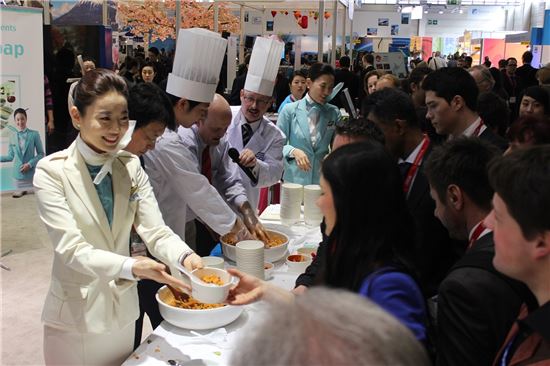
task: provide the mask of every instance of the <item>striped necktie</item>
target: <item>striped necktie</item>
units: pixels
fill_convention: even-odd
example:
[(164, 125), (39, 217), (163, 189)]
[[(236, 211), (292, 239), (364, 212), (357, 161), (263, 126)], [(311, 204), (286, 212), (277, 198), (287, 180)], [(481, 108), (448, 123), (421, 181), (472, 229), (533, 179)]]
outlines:
[(245, 123), (241, 126), (242, 132), (243, 147), (245, 147), (248, 143), (250, 140), (253, 134), (253, 132), (251, 126), (247, 123)]

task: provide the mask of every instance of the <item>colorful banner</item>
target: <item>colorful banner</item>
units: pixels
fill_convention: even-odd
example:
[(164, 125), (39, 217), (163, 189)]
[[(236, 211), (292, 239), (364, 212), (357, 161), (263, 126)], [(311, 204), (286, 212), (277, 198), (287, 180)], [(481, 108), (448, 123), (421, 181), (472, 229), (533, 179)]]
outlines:
[[(42, 18), (42, 9), (17, 7), (0, 7), (1, 24), (0, 51), (2, 62), (0, 78), (0, 191), (9, 191), (27, 188), (32, 182), (32, 176), (36, 162), (45, 151), (45, 121), (44, 94)], [(22, 109), (26, 112), (14, 114), (18, 109)]]

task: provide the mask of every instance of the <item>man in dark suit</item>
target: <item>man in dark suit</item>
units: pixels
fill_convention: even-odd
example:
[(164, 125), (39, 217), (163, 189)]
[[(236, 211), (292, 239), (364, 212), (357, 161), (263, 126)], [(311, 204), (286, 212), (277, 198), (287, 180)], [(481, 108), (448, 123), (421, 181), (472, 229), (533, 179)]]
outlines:
[(399, 90), (391, 88), (386, 88), (371, 94), (368, 101), (370, 106), (368, 119), (376, 124), (384, 133), (386, 146), (389, 151), (398, 161), (404, 179), (403, 188), (411, 214), (415, 222), (416, 228), (415, 266), (418, 272), (421, 286), (426, 297), (435, 295), (440, 282), (444, 277), (451, 266), (460, 256), (460, 243), (452, 242), (445, 228), (433, 215), (435, 204), (429, 193), (429, 186), (423, 171), (423, 163), (430, 153), (433, 145), (428, 136), (423, 133), (417, 120), (414, 105), (411, 97)]
[[(350, 58), (347, 56), (342, 56), (339, 61), (340, 66), (335, 72), (335, 85), (341, 82), (345, 83), (344, 84), (343, 89), (347, 88), (353, 101), (356, 106), (358, 102), (359, 76), (350, 71)], [(340, 108), (345, 107), (338, 95), (337, 97), (333, 99), (331, 103), (335, 105)]]
[(366, 95), (364, 88), (365, 80), (365, 76), (371, 71), (375, 70), (374, 63), (374, 55), (371, 53), (367, 53), (362, 56), (362, 68), (360, 72), (360, 77), (358, 95), (358, 100), (360, 101), (364, 99)]
[(463, 257), (454, 265), (441, 284), (437, 300), (437, 365), (490, 365), (518, 313), (523, 302), (528, 300), (532, 302), (532, 295), (524, 285), (501, 274), (493, 267), (494, 247), (492, 231), (484, 226), (483, 221), (490, 211), (493, 192), (488, 179), (487, 164), (501, 153), (496, 147), (479, 139), (461, 137), (446, 143), (435, 149), (427, 160), (425, 166), (426, 175), (430, 184), (430, 193), (436, 203), (435, 214), (448, 229), (451, 237), (459, 240), (468, 239), (468, 248)]
[(448, 139), (453, 139), (460, 136), (473, 137), (478, 137), (495, 145), (503, 151), (508, 147), (507, 141), (494, 133), (485, 125), (477, 112), (478, 89), (475, 80), (467, 71), (461, 68), (444, 68), (427, 75), (421, 86), (426, 92), (427, 117), (430, 121), (439, 135), (448, 135)]
[(524, 91), (527, 87), (538, 85), (538, 82), (536, 78), (537, 69), (531, 66), (531, 63), (533, 59), (533, 55), (531, 51), (525, 51), (522, 56), (522, 61), (523, 65), (520, 67), (518, 67), (515, 73), (518, 78), (519, 86), (518, 86), (520, 93)]

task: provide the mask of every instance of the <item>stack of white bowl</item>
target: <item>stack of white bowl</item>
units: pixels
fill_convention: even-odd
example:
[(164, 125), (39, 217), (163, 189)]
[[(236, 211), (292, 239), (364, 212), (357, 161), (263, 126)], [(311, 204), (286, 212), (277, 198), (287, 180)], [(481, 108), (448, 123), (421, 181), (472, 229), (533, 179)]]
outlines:
[(280, 216), (281, 222), (285, 225), (291, 225), (299, 221), (300, 221), (301, 211), (301, 207), (303, 195), (303, 186), (299, 184), (291, 183), (283, 183), (282, 186), (281, 195)]
[(264, 242), (257, 240), (247, 240), (236, 243), (236, 259), (237, 269), (263, 280), (264, 278)]
[(306, 225), (313, 226), (318, 226), (322, 221), (323, 217), (322, 213), (316, 203), (321, 194), (321, 189), (319, 185), (306, 185), (304, 188), (304, 218)]

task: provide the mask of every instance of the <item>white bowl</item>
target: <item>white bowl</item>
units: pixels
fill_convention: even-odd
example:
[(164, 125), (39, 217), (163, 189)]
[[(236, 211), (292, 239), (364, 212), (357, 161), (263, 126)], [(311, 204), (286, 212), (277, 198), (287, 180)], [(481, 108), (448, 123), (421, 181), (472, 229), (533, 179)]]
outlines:
[(161, 314), (164, 319), (173, 325), (182, 328), (199, 330), (216, 328), (224, 326), (236, 320), (245, 309), (240, 306), (233, 306), (227, 305), (222, 307), (210, 309), (185, 309), (179, 308), (166, 304), (163, 300), (173, 298), (170, 291), (165, 285), (156, 293), (156, 298), (159, 305), (159, 309)]
[[(205, 267), (205, 268), (193, 270), (192, 274), (196, 277), (191, 279), (192, 297), (203, 303), (212, 304), (220, 303), (226, 300), (230, 289), (235, 283), (234, 277), (230, 275), (227, 271), (216, 268), (211, 268)], [(198, 279), (207, 275), (214, 275), (219, 277), (224, 285), (207, 284)]]
[[(286, 263), (288, 267), (288, 271), (294, 273), (303, 273), (306, 269), (311, 263), (313, 258), (309, 255), (305, 254), (293, 254), (288, 256), (287, 255)], [(289, 260), (293, 257), (302, 257), (303, 260), (299, 262)]]
[[(264, 249), (264, 260), (267, 262), (275, 262), (283, 258), (288, 248), (289, 240), (287, 235), (282, 232), (268, 229), (267, 232), (277, 234), (283, 236), (286, 240), (284, 243), (278, 246), (267, 249)], [(226, 257), (236, 263), (236, 249), (234, 245), (230, 245), (224, 242), (223, 237), (220, 240), (222, 247), (222, 251), (225, 257)]]

